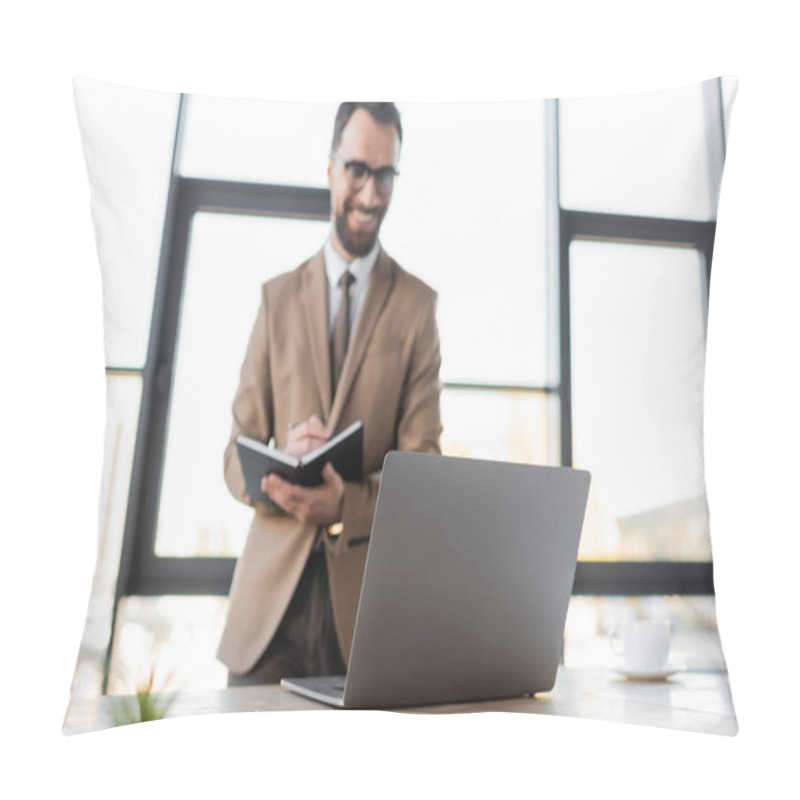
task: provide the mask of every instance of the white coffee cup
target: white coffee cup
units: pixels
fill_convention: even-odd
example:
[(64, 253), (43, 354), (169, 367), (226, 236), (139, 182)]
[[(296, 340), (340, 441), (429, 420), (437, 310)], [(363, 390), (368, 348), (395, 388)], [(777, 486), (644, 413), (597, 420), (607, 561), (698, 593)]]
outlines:
[[(667, 667), (670, 645), (670, 625), (668, 621), (654, 620), (633, 620), (624, 623), (610, 634), (611, 648), (625, 659), (626, 668), (630, 671), (654, 673)], [(622, 646), (620, 651), (617, 640), (621, 640)]]

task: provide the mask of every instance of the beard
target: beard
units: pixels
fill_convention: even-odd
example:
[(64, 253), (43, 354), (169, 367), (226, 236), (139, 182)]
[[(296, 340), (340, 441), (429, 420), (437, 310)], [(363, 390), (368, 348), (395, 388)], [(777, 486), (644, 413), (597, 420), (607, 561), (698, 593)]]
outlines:
[(356, 231), (348, 224), (347, 215), (351, 209), (349, 205), (345, 205), (344, 214), (335, 214), (334, 223), (338, 239), (346, 251), (355, 258), (361, 258), (370, 253), (377, 241), (383, 214), (379, 215), (377, 227), (371, 231)]

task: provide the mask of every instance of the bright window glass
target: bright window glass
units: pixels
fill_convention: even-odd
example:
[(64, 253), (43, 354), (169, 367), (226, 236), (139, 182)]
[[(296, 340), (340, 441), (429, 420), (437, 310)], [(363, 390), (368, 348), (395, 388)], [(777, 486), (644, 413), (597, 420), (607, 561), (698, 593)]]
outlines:
[(548, 464), (549, 439), (547, 413), (547, 398), (541, 393), (444, 389), (441, 402), (443, 428), (442, 447), (444, 455), (523, 463)]
[(382, 242), (400, 264), (430, 284), (439, 293), (438, 318), (442, 347), (442, 380), (447, 381), (543, 386), (546, 382), (547, 293), (545, 219), (544, 110), (541, 102), (513, 102), (492, 104), (402, 104), (404, 143), (392, 205), (382, 228)]
[(580, 552), (582, 559), (661, 560), (706, 560), (711, 558), (705, 493), (702, 427), (703, 382), (705, 350), (703, 259), (697, 250), (575, 241), (570, 248), (571, 292), (573, 421), (573, 463), (592, 472), (592, 482)]
[(230, 436), (231, 406), (238, 383), (239, 372), (260, 299), (260, 286), (269, 278), (297, 266), (322, 246), (328, 226), (319, 222), (204, 213), (196, 215), (192, 227), (167, 440), (166, 459), (157, 527), (156, 548), (157, 556), (236, 556), (241, 551), (253, 511), (232, 498), (223, 480), (223, 452)]

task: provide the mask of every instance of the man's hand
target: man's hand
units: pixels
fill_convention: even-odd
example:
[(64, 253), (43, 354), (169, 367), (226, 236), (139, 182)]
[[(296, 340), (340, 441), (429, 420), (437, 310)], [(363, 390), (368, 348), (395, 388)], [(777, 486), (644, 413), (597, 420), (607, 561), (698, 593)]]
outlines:
[(304, 455), (326, 444), (330, 437), (330, 431), (316, 415), (312, 415), (307, 421), (290, 427), (285, 452), (300, 459)]
[(318, 487), (310, 488), (301, 487), (287, 482), (274, 473), (266, 476), (262, 479), (261, 488), (276, 503), (288, 513), (305, 524), (331, 524), (341, 520), (344, 483), (342, 479), (329, 462), (321, 471), (324, 483)]

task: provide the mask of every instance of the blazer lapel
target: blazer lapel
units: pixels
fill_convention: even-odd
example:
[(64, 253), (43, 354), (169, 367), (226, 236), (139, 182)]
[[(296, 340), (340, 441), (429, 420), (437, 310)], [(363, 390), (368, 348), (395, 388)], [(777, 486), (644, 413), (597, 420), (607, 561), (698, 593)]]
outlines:
[(368, 290), (354, 334), (347, 351), (332, 406), (328, 424), (331, 430), (335, 430), (341, 414), (359, 369), (376, 324), (389, 296), (395, 277), (393, 263), (387, 254), (381, 248), (371, 274)]
[(302, 277), (302, 300), (309, 340), (311, 357), (324, 420), (330, 419), (332, 398), (331, 397), (331, 373), (328, 328), (328, 319), (327, 280), (323, 254), (321, 250), (310, 259)]

